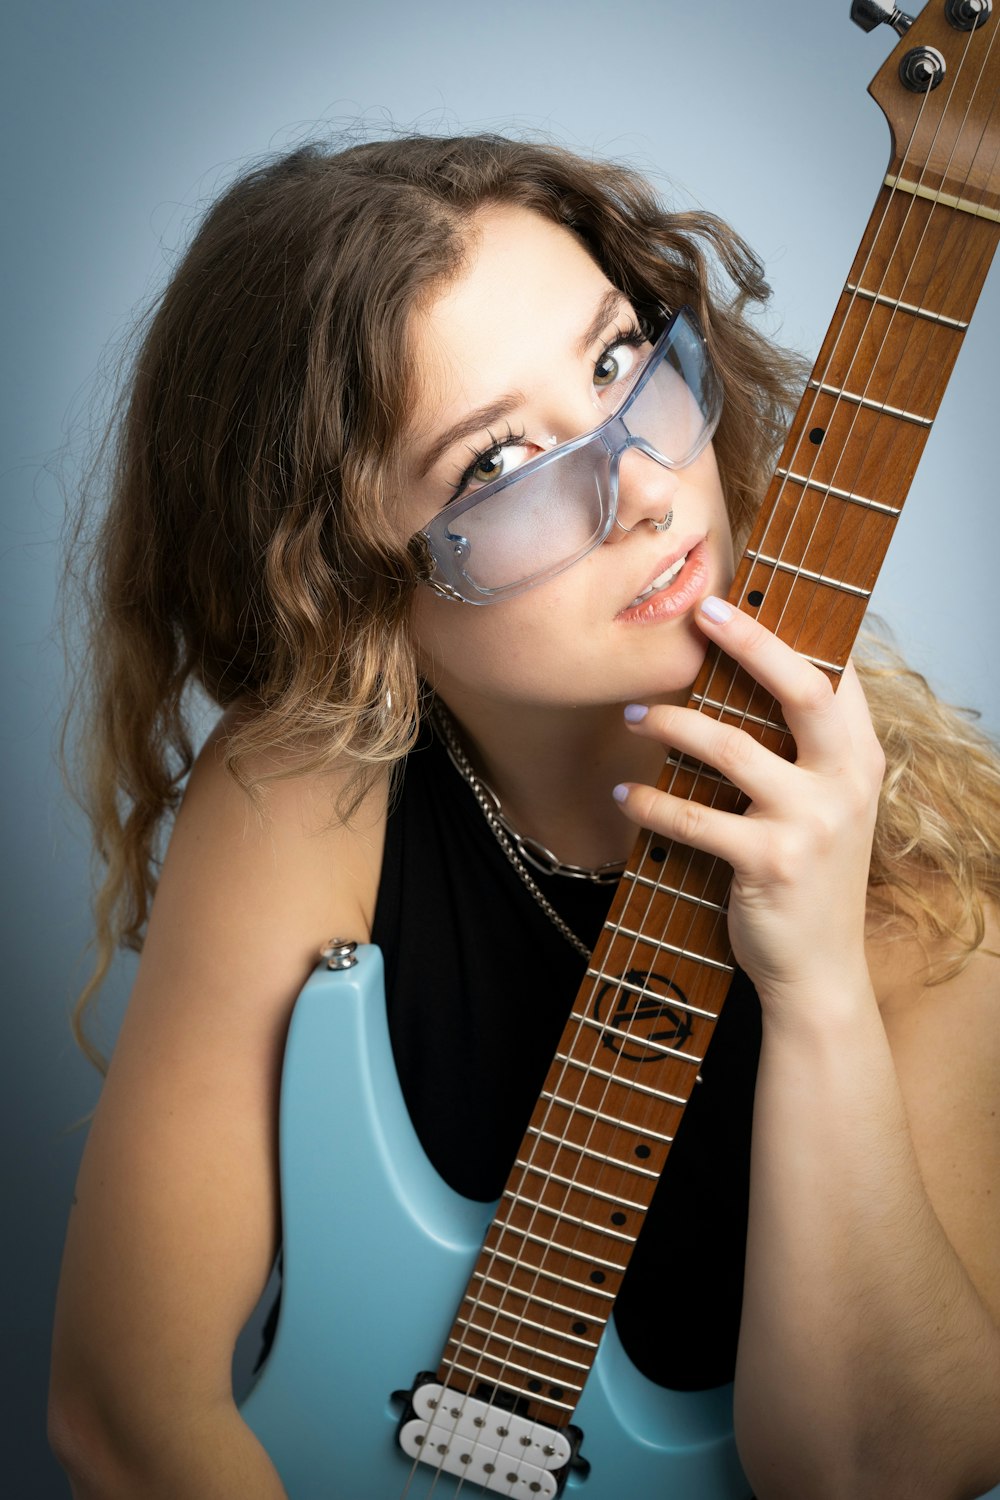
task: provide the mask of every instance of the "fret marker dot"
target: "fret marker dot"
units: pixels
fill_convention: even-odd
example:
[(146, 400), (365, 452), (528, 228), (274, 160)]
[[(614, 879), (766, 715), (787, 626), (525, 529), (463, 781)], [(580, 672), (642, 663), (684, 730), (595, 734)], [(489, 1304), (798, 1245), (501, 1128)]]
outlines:
[(564, 1396), (564, 1388), (554, 1385), (549, 1388), (549, 1394), (552, 1399), (561, 1401)]
[(590, 1279), (593, 1284), (601, 1284), (605, 1281), (606, 1277), (604, 1272), (600, 1270), (593, 1270), (590, 1274)]
[(666, 859), (667, 852), (665, 848), (660, 846), (655, 846), (649, 851), (649, 856), (654, 862), (661, 863)]
[(584, 1322), (578, 1321), (571, 1324), (571, 1331), (578, 1336), (584, 1336), (588, 1331), (588, 1325)]
[(809, 434), (809, 439), (811, 443), (818, 446), (822, 441), (825, 435), (825, 430), (821, 427), (814, 427)]
[(647, 1159), (651, 1154), (651, 1148), (647, 1145), (641, 1144), (636, 1146), (634, 1154), (641, 1159)]
[(617, 1211), (611, 1214), (611, 1222), (614, 1224), (619, 1226), (623, 1225), (628, 1221), (625, 1212)]
[(527, 1382), (527, 1389), (533, 1393), (537, 1393), (541, 1391), (542, 1387), (542, 1382), (535, 1377)]
[(760, 606), (763, 602), (764, 596), (763, 592), (759, 590), (751, 590), (747, 596), (748, 603), (755, 608)]

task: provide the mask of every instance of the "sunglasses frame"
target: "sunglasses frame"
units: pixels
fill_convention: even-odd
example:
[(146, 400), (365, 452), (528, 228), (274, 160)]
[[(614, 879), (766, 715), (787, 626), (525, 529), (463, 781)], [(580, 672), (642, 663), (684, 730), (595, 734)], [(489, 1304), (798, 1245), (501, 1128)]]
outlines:
[[(500, 602), (545, 582), (577, 563), (605, 540), (614, 525), (618, 509), (618, 476), (622, 454), (634, 447), (667, 469), (682, 469), (698, 458), (715, 434), (723, 405), (723, 390), (707, 350), (698, 320), (692, 308), (684, 304), (671, 314), (639, 374), (617, 410), (595, 428), (566, 443), (545, 452), (513, 472), (449, 503), (410, 540), (425, 564), (427, 586), (446, 598), (477, 605)], [(589, 445), (601, 450), (608, 463), (607, 487), (598, 486), (602, 512), (598, 526), (585, 544), (566, 558), (519, 581), (493, 588), (483, 587), (466, 573), (461, 562), (470, 545), (465, 536), (451, 529), (462, 514)], [(705, 424), (696, 443), (681, 458), (668, 458), (643, 437), (630, 431), (626, 421), (627, 414), (677, 341), (677, 331), (693, 336), (700, 350), (706, 376), (701, 385), (710, 405), (707, 415), (698, 394), (694, 393)]]

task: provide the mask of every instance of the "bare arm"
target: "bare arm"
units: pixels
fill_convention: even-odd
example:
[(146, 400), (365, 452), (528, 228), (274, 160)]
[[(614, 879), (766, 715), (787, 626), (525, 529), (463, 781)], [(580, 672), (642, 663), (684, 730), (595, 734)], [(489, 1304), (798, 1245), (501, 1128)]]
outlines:
[(313, 779), (270, 783), (264, 827), (221, 767), (216, 744), (209, 744), (193, 775), (168, 852), (130, 1005), (88, 1140), (69, 1226), (56, 1316), (51, 1407), (53, 1442), (81, 1500), (142, 1495), (219, 1500), (284, 1494), (275, 1470), (234, 1407), (230, 1377), (234, 1341), (261, 1293), (275, 1256), (280, 1231), (275, 1126), (284, 1037), (295, 998), (334, 926), (367, 936), (377, 884), (384, 814), (381, 794), (373, 795), (350, 831), (333, 825), (332, 788)]
[[(869, 993), (817, 995), (815, 1025), (765, 1032), (756, 1100), (746, 1288), (738, 1370), (738, 1436), (758, 1494), (768, 1500), (815, 1496), (860, 1499), (897, 1495), (916, 1500), (972, 1500), (1000, 1478), (1000, 1230), (996, 1186), (1000, 1173), (1000, 1139), (996, 1103), (1000, 1061), (998, 960), (981, 953), (960, 977), (929, 991), (915, 981), (903, 1012), (880, 1015)], [(891, 956), (906, 969), (906, 944)]]

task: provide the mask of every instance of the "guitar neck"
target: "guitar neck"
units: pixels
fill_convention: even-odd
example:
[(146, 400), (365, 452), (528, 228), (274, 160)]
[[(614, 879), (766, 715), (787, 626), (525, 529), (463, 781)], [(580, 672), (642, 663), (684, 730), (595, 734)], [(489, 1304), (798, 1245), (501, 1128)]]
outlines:
[[(937, 6), (929, 6), (876, 78), (871, 91), (889, 116), (895, 138), (890, 166), (738, 570), (729, 597), (837, 681), (842, 673), (1000, 237), (1000, 46), (993, 46), (998, 24), (957, 35)], [(446, 1347), (437, 1378), (455, 1390), (482, 1382), (507, 1388), (538, 1419), (563, 1427), (573, 1412), (711, 1037), (733, 973), (725, 922), (731, 869), (709, 856), (643, 833), (622, 879)], [(750, 731), (769, 748), (788, 757), (794, 750), (775, 701), (729, 659), (711, 652), (691, 694), (693, 707)], [(739, 812), (744, 796), (709, 767), (671, 755), (659, 786), (694, 800)], [(899, 86), (897, 55), (920, 43), (937, 48), (949, 61), (941, 89), (915, 95)]]

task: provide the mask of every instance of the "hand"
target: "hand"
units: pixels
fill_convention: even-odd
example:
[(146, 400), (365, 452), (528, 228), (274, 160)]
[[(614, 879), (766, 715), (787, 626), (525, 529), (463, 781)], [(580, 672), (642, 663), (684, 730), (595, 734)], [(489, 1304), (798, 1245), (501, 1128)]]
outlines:
[(750, 805), (742, 816), (698, 804), (640, 784), (616, 788), (615, 794), (630, 819), (667, 837), (725, 859), (735, 869), (729, 909), (729, 934), (737, 961), (753, 979), (765, 1008), (780, 1007), (802, 995), (820, 997), (859, 983), (869, 985), (864, 953), (865, 910), (872, 838), (885, 762), (857, 676), (850, 662), (835, 695), (825, 675), (749, 616), (714, 599), (709, 606), (720, 613), (729, 607), (729, 617), (718, 621), (698, 610), (697, 624), (777, 700), (797, 748), (792, 764), (765, 748), (751, 734), (687, 707), (663, 706), (625, 711), (632, 732), (658, 740), (717, 769), (749, 797)]

